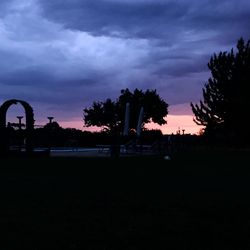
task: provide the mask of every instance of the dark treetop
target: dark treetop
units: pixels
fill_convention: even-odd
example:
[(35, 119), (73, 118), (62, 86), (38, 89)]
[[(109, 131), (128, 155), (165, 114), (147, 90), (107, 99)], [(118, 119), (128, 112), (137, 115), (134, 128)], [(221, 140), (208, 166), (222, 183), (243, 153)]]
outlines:
[(236, 53), (233, 49), (229, 52), (221, 52), (212, 56), (208, 65), (211, 72), (211, 76), (208, 80), (203, 89), (203, 100), (198, 104), (190, 103), (195, 117), (195, 122), (199, 125), (205, 125), (205, 133), (216, 134), (221, 134), (233, 136), (243, 137), (249, 133), (248, 125), (246, 121), (250, 114), (250, 94), (249, 90), (250, 78), (250, 39), (246, 44), (242, 38), (237, 42), (237, 49)]

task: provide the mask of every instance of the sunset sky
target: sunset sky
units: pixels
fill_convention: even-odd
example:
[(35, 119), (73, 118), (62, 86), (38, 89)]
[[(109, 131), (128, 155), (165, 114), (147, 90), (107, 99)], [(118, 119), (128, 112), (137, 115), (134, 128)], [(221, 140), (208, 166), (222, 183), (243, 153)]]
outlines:
[[(207, 64), (212, 54), (221, 51), (230, 50), (241, 36), (247, 41), (250, 37), (250, 0), (244, 0), (188, 0), (36, 0), (0, 0), (0, 104), (5, 100), (14, 98), (28, 101), (34, 109), (36, 124), (43, 124), (47, 122), (46, 116), (53, 116), (64, 127), (68, 126), (82, 128), (82, 109), (91, 105), (93, 101), (102, 101), (108, 98), (115, 98), (119, 96), (120, 90), (124, 88), (135, 89), (156, 89), (158, 93), (170, 106), (168, 119), (168, 124), (162, 128), (164, 133), (176, 132), (179, 127), (189, 133), (197, 133), (200, 128), (195, 126), (189, 103), (199, 101), (202, 96), (202, 88), (209, 76)], [(12, 107), (8, 115), (19, 113), (18, 108)]]

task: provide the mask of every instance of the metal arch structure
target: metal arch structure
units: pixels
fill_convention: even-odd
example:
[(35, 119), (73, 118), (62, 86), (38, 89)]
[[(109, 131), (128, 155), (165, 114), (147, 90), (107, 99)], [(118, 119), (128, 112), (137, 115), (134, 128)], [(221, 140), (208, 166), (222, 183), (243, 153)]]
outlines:
[(25, 113), (26, 123), (26, 152), (30, 152), (29, 153), (33, 151), (33, 147), (32, 138), (34, 127), (34, 116), (33, 109), (26, 101), (14, 99), (12, 99), (4, 102), (0, 107), (0, 153), (5, 153), (9, 150), (9, 146), (8, 129), (6, 126), (6, 117), (8, 109), (13, 105), (21, 104), (24, 109)]

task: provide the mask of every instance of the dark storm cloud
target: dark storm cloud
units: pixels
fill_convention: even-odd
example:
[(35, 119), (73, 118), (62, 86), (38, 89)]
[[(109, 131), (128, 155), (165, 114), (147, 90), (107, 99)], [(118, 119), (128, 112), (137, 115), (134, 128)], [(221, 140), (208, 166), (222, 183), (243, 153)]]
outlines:
[(2, 76), (0, 72), (0, 82), (4, 87), (4, 85), (11, 86), (18, 86), (22, 87), (25, 86), (29, 86), (32, 88), (33, 86), (51, 89), (52, 90), (60, 90), (63, 86), (65, 89), (70, 88), (76, 88), (80, 87), (85, 86), (85, 87), (98, 85), (99, 81), (101, 80), (96, 77), (98, 79), (88, 79), (80, 78), (80, 77), (75, 79), (61, 80), (60, 81), (50, 72), (45, 68), (45, 69), (38, 68), (40, 69), (38, 69), (30, 67), (28, 69), (12, 71), (11, 74), (2, 74)]
[(96, 36), (102, 36), (102, 35), (126, 38), (139, 39), (146, 39), (149, 43), (148, 57), (141, 64), (145, 71), (149, 72), (161, 78), (165, 75), (166, 76), (180, 77), (189, 74), (203, 72), (207, 70), (207, 63), (212, 53), (220, 50), (224, 50), (234, 45), (239, 37), (243, 36), (247, 38), (250, 37), (250, 32), (248, 27), (250, 22), (250, 2), (242, 0), (237, 1), (218, 1), (212, 0), (194, 1), (156, 1), (145, 0), (139, 1), (113, 1), (107, 0), (95, 1), (87, 0), (83, 1), (77, 0), (72, 1), (68, 0), (62, 2), (58, 0), (40, 1), (45, 16), (51, 20), (60, 23), (69, 29), (84, 31)]
[(208, 77), (207, 63), (212, 53), (231, 49), (242, 35), (246, 39), (250, 39), (250, 0), (224, 0), (220, 1), (210, 0), (197, 1), (191, 0), (85, 0), (0, 0), (0, 91), (0, 101), (9, 98), (21, 98), (36, 104), (39, 110), (43, 107), (51, 112), (58, 110), (67, 118), (76, 115), (75, 111), (90, 105), (94, 101), (118, 97), (120, 89), (127, 88), (156, 89), (169, 104), (176, 104), (198, 100), (201, 96), (201, 89)]
[(6, 85), (11, 86), (11, 85), (19, 87), (25, 86), (42, 85), (40, 86), (47, 85), (53, 81), (53, 77), (47, 72), (29, 68), (29, 69), (13, 71), (12, 70), (11, 74), (4, 74), (2, 77), (0, 73), (0, 82), (2, 85)]
[[(160, 37), (164, 34), (161, 34), (155, 29), (159, 24), (163, 31), (165, 27), (171, 25), (176, 18), (180, 19), (186, 12), (186, 8), (181, 8), (173, 2), (166, 3), (157, 1), (153, 2), (131, 1), (132, 2), (122, 1), (93, 1), (89, 0), (85, 1), (73, 1), (67, 0), (63, 2), (58, 0), (53, 1), (41, 1), (42, 6), (44, 9), (44, 14), (53, 20), (61, 23), (66, 27), (70, 29), (76, 29), (88, 32), (94, 35), (116, 35), (132, 37)], [(164, 31), (165, 34), (168, 31)]]
[(188, 1), (158, 1), (117, 1), (101, 0), (97, 1), (87, 0), (83, 1), (79, 0), (64, 0), (66, 1), (54, 0), (49, 1), (39, 0), (44, 11), (44, 15), (52, 20), (62, 23), (66, 28), (80, 30), (88, 32), (94, 35), (113, 35), (129, 37), (164, 39), (169, 38), (169, 40), (164, 42), (173, 44), (179, 41), (170, 38), (179, 37), (181, 40), (182, 34), (177, 34), (180, 32), (190, 31), (194, 32), (203, 31), (221, 32), (232, 35), (232, 31), (237, 34), (241, 33), (249, 35), (248, 29), (250, 18), (249, 12), (250, 10), (250, 4), (248, 0), (230, 1), (222, 1), (208, 0), (198, 1), (194, 0)]
[[(161, 66), (159, 65), (154, 73), (156, 75), (160, 77), (169, 77), (167, 76), (176, 77), (185, 76), (190, 75), (195, 73), (199, 73), (207, 71), (206, 61), (209, 56), (210, 55), (205, 55), (203, 56), (193, 56), (193, 58), (180, 58), (176, 59), (175, 57), (174, 62), (175, 63), (170, 63), (172, 62), (170, 61), (174, 59), (169, 59), (170, 58), (164, 60)], [(178, 67), (175, 66), (178, 65)]]

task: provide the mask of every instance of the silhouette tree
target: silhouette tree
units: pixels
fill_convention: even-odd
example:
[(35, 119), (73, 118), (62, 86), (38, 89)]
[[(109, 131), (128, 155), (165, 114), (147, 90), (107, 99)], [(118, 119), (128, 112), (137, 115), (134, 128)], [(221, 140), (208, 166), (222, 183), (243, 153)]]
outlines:
[(147, 90), (144, 92), (141, 90), (135, 89), (133, 93), (129, 89), (125, 89), (121, 90), (121, 94), (115, 102), (109, 99), (103, 102), (94, 102), (91, 108), (84, 108), (84, 120), (86, 126), (95, 126), (102, 127), (106, 130), (110, 132), (118, 131), (121, 132), (124, 125), (126, 103), (130, 103), (130, 121), (129, 128), (135, 130), (136, 128), (141, 107), (144, 107), (143, 125), (152, 121), (161, 125), (168, 123), (164, 118), (168, 115), (168, 104), (157, 94), (156, 90)]
[(195, 116), (194, 121), (199, 125), (205, 126), (205, 134), (216, 135), (220, 134), (230, 136), (244, 136), (249, 130), (245, 119), (250, 114), (249, 110), (250, 104), (250, 94), (248, 90), (250, 82), (250, 39), (246, 44), (242, 38), (237, 42), (237, 49), (236, 54), (232, 48), (230, 52), (220, 52), (218, 55), (214, 54), (211, 58), (208, 67), (211, 72), (211, 76), (203, 89), (203, 100), (198, 104), (191, 103), (192, 110)]
[(118, 115), (117, 117), (118, 110), (117, 103), (112, 101), (111, 99), (108, 99), (104, 102), (94, 102), (91, 108), (85, 108), (84, 111), (84, 117), (85, 125), (87, 126), (91, 126), (104, 127), (105, 130), (112, 131), (118, 126), (119, 122)]
[(50, 122), (44, 125), (44, 129), (49, 130), (58, 130), (62, 129), (58, 123), (54, 121), (55, 122)]

